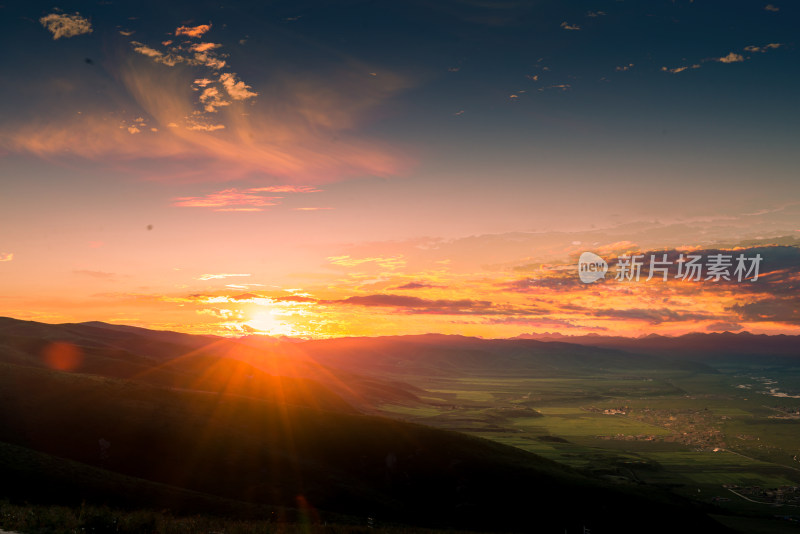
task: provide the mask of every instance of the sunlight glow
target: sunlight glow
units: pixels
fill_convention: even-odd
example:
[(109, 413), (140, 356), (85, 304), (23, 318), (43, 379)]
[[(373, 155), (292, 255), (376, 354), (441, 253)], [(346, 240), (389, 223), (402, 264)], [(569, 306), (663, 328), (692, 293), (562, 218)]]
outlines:
[(243, 324), (255, 330), (255, 334), (272, 335), (279, 335), (292, 336), (298, 334), (291, 325), (277, 319), (272, 311), (260, 311), (253, 314), (251, 320)]

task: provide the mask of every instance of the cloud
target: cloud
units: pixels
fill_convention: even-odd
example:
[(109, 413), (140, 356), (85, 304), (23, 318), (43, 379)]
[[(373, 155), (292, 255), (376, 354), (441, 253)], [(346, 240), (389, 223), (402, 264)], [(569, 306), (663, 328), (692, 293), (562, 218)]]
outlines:
[[(81, 114), (67, 113), (55, 108), (50, 115), (37, 108), (36, 112), (5, 123), (0, 133), (0, 150), (52, 159), (81, 158), (97, 161), (115, 170), (137, 172), (144, 168), (152, 179), (174, 179), (182, 182), (214, 179), (220, 181), (251, 179), (255, 175), (294, 182), (325, 183), (355, 176), (393, 176), (408, 167), (411, 162), (384, 142), (355, 135), (356, 127), (374, 114), (375, 110), (408, 84), (406, 80), (387, 72), (365, 84), (363, 64), (344, 61), (328, 65), (325, 72), (272, 72), (269, 78), (271, 101), (282, 101), (282, 106), (256, 103), (243, 112), (242, 103), (252, 101), (256, 91), (233, 74), (193, 73), (188, 69), (166, 69), (162, 66), (184, 61), (183, 56), (138, 43), (133, 45), (130, 56), (113, 64), (113, 76), (117, 81), (115, 101), (132, 100), (139, 113), (150, 117), (150, 125), (158, 130), (131, 135), (108, 118), (122, 111), (98, 107)], [(206, 92), (202, 103), (203, 90), (214, 86), (230, 105)]]
[(298, 211), (316, 211), (331, 210), (335, 208), (330, 207), (295, 207), (297, 208), (293, 208), (293, 210)]
[(289, 296), (275, 297), (271, 297), (271, 300), (275, 302), (281, 302), (304, 303), (315, 303), (319, 301), (316, 298), (299, 295), (291, 295)]
[(720, 322), (712, 323), (706, 327), (706, 331), (717, 332), (736, 332), (741, 330), (744, 328), (742, 325), (735, 322), (728, 322), (722, 321)]
[(256, 96), (259, 94), (249, 90), (252, 88), (241, 81), (236, 81), (236, 73), (222, 73), (219, 79), (227, 92), (234, 100), (245, 100)]
[(716, 59), (715, 60), (722, 63), (731, 63), (742, 62), (746, 60), (742, 55), (734, 53), (735, 52), (731, 52), (727, 55)]
[(429, 288), (441, 288), (445, 286), (436, 285), (425, 282), (410, 282), (400, 286), (398, 286), (391, 289), (398, 290), (411, 290)]
[(797, 296), (789, 298), (771, 297), (741, 304), (735, 304), (728, 309), (733, 312), (738, 314), (742, 321), (751, 322), (774, 322), (785, 323), (795, 325), (800, 325), (800, 307), (797, 306)]
[(179, 36), (183, 35), (194, 38), (200, 37), (211, 29), (211, 23), (206, 25), (199, 25), (194, 27), (182, 26), (178, 27), (175, 31), (175, 35)]
[(172, 53), (164, 53), (141, 43), (137, 41), (131, 41), (131, 44), (136, 52), (151, 58), (156, 62), (164, 65), (172, 67), (185, 61), (185, 57)]
[(772, 4), (767, 4), (764, 8), (764, 10), (772, 12), (778, 12), (780, 9), (774, 5)]
[(191, 45), (190, 50), (197, 52), (203, 52), (216, 49), (221, 47), (223, 45), (215, 43), (208, 42), (204, 43), (196, 43)]
[(547, 277), (537, 278), (525, 278), (508, 282), (502, 282), (495, 285), (505, 291), (517, 293), (539, 293), (543, 291), (564, 291), (583, 290), (591, 287), (583, 283), (572, 274), (574, 273), (569, 273), (567, 277), (560, 275), (552, 275)]
[(206, 122), (197, 122), (196, 119), (189, 119), (187, 127), (189, 130), (196, 131), (211, 132), (219, 130), (225, 129), (225, 125), (221, 124), (210, 124)]
[(219, 107), (230, 105), (230, 101), (225, 100), (219, 90), (215, 87), (207, 87), (202, 92), (199, 98), (204, 105), (205, 112), (216, 112)]
[(0, 262), (7, 262), (12, 261), (14, 257), (14, 253), (0, 253)]
[(226, 66), (226, 61), (219, 58), (214, 55), (210, 52), (198, 52), (194, 54), (194, 59), (190, 62), (197, 65), (203, 65), (211, 69), (216, 70), (220, 70)]
[(673, 68), (662, 67), (661, 70), (665, 72), (669, 72), (674, 74), (682, 72), (689, 69), (697, 69), (702, 66), (699, 64), (694, 64), (689, 66), (684, 66)]
[(566, 30), (581, 30), (580, 26), (576, 24), (574, 25), (570, 25), (565, 21), (561, 23), (560, 27)]
[(744, 47), (744, 51), (750, 52), (763, 53), (770, 49), (776, 49), (782, 46), (780, 43), (770, 43), (760, 47), (752, 45)]
[(563, 92), (569, 91), (571, 88), (571, 84), (554, 84), (556, 85), (551, 85), (544, 87), (539, 88), (538, 91), (541, 92), (545, 91), (547, 89), (557, 89)]
[(665, 308), (657, 309), (635, 308), (629, 309), (603, 309), (589, 310), (589, 314), (596, 317), (613, 318), (641, 321), (645, 321), (652, 325), (656, 325), (666, 322), (715, 319), (716, 317), (703, 313), (680, 311)]
[(406, 263), (402, 256), (388, 257), (378, 257), (356, 258), (352, 258), (348, 255), (342, 255), (344, 256), (328, 257), (327, 259), (331, 264), (348, 267), (358, 266), (367, 263), (373, 263), (378, 265), (381, 267), (392, 270), (405, 266)]
[(175, 198), (172, 205), (179, 207), (194, 207), (215, 208), (215, 211), (260, 211), (264, 207), (278, 205), (283, 197), (266, 195), (265, 193), (304, 193), (319, 192), (320, 190), (312, 186), (277, 185), (251, 188), (241, 190), (233, 188), (207, 194), (202, 196), (184, 197)]
[(353, 305), (369, 307), (380, 307), (401, 308), (410, 313), (441, 314), (451, 314), (455, 315), (470, 314), (486, 314), (494, 312), (492, 303), (488, 301), (478, 301), (470, 299), (452, 300), (442, 299), (432, 300), (411, 296), (384, 294), (376, 294), (365, 296), (352, 296), (342, 300), (326, 301), (318, 301), (323, 304), (334, 304)]
[(252, 274), (232, 274), (224, 273), (222, 274), (204, 274), (200, 276), (197, 280), (205, 281), (209, 280), (230, 278), (231, 277), (248, 277)]
[(591, 11), (587, 12), (586, 16), (592, 18), (596, 18), (600, 16), (604, 16), (608, 14), (607, 13), (603, 11)]
[[(749, 59), (741, 54), (734, 52), (730, 52), (725, 56), (713, 58), (707, 58), (702, 60), (698, 63), (692, 65), (682, 66), (674, 68), (662, 67), (661, 71), (673, 73), (673, 74), (682, 72), (688, 69), (696, 69), (701, 67), (703, 63), (710, 61), (728, 64), (732, 63), (743, 62)], [(770, 49), (775, 49), (783, 46), (779, 43), (769, 43), (762, 47), (751, 45), (744, 47), (743, 51), (750, 52), (763, 53)], [(616, 70), (620, 70), (619, 66)]]
[(39, 19), (40, 23), (53, 34), (53, 39), (68, 38), (93, 32), (90, 21), (76, 13), (71, 15), (52, 13)]
[(534, 317), (513, 316), (509, 317), (493, 317), (487, 320), (487, 324), (500, 325), (518, 325), (532, 327), (538, 327), (545, 328), (554, 326), (559, 328), (576, 329), (603, 330), (609, 330), (605, 327), (599, 326), (584, 326), (576, 324), (570, 320), (564, 319), (545, 317)]
[(275, 186), (269, 186), (253, 188), (249, 191), (260, 192), (289, 193), (307, 193), (320, 192), (322, 190), (314, 186), (306, 185), (277, 185)]
[(277, 201), (283, 197), (266, 196), (257, 191), (249, 190), (239, 190), (235, 188), (231, 188), (202, 196), (188, 197), (181, 197), (174, 199), (172, 206), (183, 207), (226, 208), (233, 208), (241, 210), (244, 207), (250, 208), (251, 211), (259, 211), (263, 207), (278, 205)]
[(619, 72), (626, 71), (630, 70), (634, 65), (634, 63), (629, 63), (628, 65), (618, 66), (615, 69), (615, 71)]

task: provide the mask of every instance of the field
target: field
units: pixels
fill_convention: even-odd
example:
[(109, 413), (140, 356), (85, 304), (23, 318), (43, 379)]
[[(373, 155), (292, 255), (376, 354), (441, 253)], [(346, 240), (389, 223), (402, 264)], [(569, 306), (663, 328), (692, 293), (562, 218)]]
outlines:
[[(770, 394), (769, 386), (794, 391), (798, 375), (795, 369), (784, 369), (780, 372), (727, 366), (714, 373), (651, 371), (616, 373), (578, 377), (487, 377), (421, 378), (413, 382), (430, 393), (425, 407), (382, 406), (384, 414), (433, 426), (457, 430), (517, 447), (623, 485), (655, 485), (719, 509), (760, 516), (763, 521), (755, 520), (759, 532), (782, 532), (800, 517), (800, 423), (800, 399)], [(777, 515), (786, 516), (780, 520), (767, 519)], [(773, 494), (782, 487), (782, 496)]]

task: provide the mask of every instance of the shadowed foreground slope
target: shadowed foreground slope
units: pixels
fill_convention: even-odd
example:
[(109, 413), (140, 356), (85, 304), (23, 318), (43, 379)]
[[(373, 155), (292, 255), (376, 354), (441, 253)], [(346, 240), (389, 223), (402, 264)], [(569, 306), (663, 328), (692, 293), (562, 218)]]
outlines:
[[(325, 517), (328, 512), (413, 524), (499, 530), (528, 530), (531, 524), (563, 533), (564, 527), (586, 524), (611, 532), (635, 531), (647, 517), (661, 516), (663, 525), (706, 524), (705, 531), (716, 530), (709, 520), (691, 510), (608, 488), (554, 463), (516, 449), (454, 433), (379, 418), (339, 413), (228, 395), (169, 390), (125, 381), (3, 364), (0, 373), (3, 409), (0, 415), (0, 441), (121, 474), (237, 502), (296, 507), (301, 501)], [(158, 500), (166, 496), (184, 509), (198, 509), (199, 497), (174, 491), (158, 492), (144, 484), (137, 493), (135, 480), (127, 479), (104, 489), (106, 501), (125, 504), (131, 492), (138, 497), (127, 504), (135, 506), (163, 506)], [(90, 476), (73, 465), (63, 474), (47, 472), (50, 484), (64, 484), (64, 499), (99, 498), (97, 470)], [(13, 461), (5, 460), (3, 487), (14, 495), (12, 477), (26, 477), (25, 470), (13, 469)], [(22, 456), (22, 448), (4, 447), (5, 456)], [(57, 489), (41, 496), (58, 501)]]

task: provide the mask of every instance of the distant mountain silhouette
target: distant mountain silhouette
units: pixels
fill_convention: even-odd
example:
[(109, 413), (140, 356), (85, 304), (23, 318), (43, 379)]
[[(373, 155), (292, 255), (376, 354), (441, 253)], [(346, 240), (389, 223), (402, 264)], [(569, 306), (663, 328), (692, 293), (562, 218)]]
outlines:
[(800, 336), (782, 335), (758, 335), (747, 332), (735, 333), (726, 332), (722, 333), (692, 333), (674, 337), (670, 337), (652, 334), (644, 337), (634, 338), (615, 336), (590, 335), (582, 336), (565, 336), (558, 334), (525, 334), (515, 338), (551, 342), (555, 341), (586, 346), (624, 350), (629, 352), (674, 359), (681, 359), (701, 361), (711, 361), (725, 359), (754, 359), (762, 361), (784, 362), (788, 359), (800, 359)]

